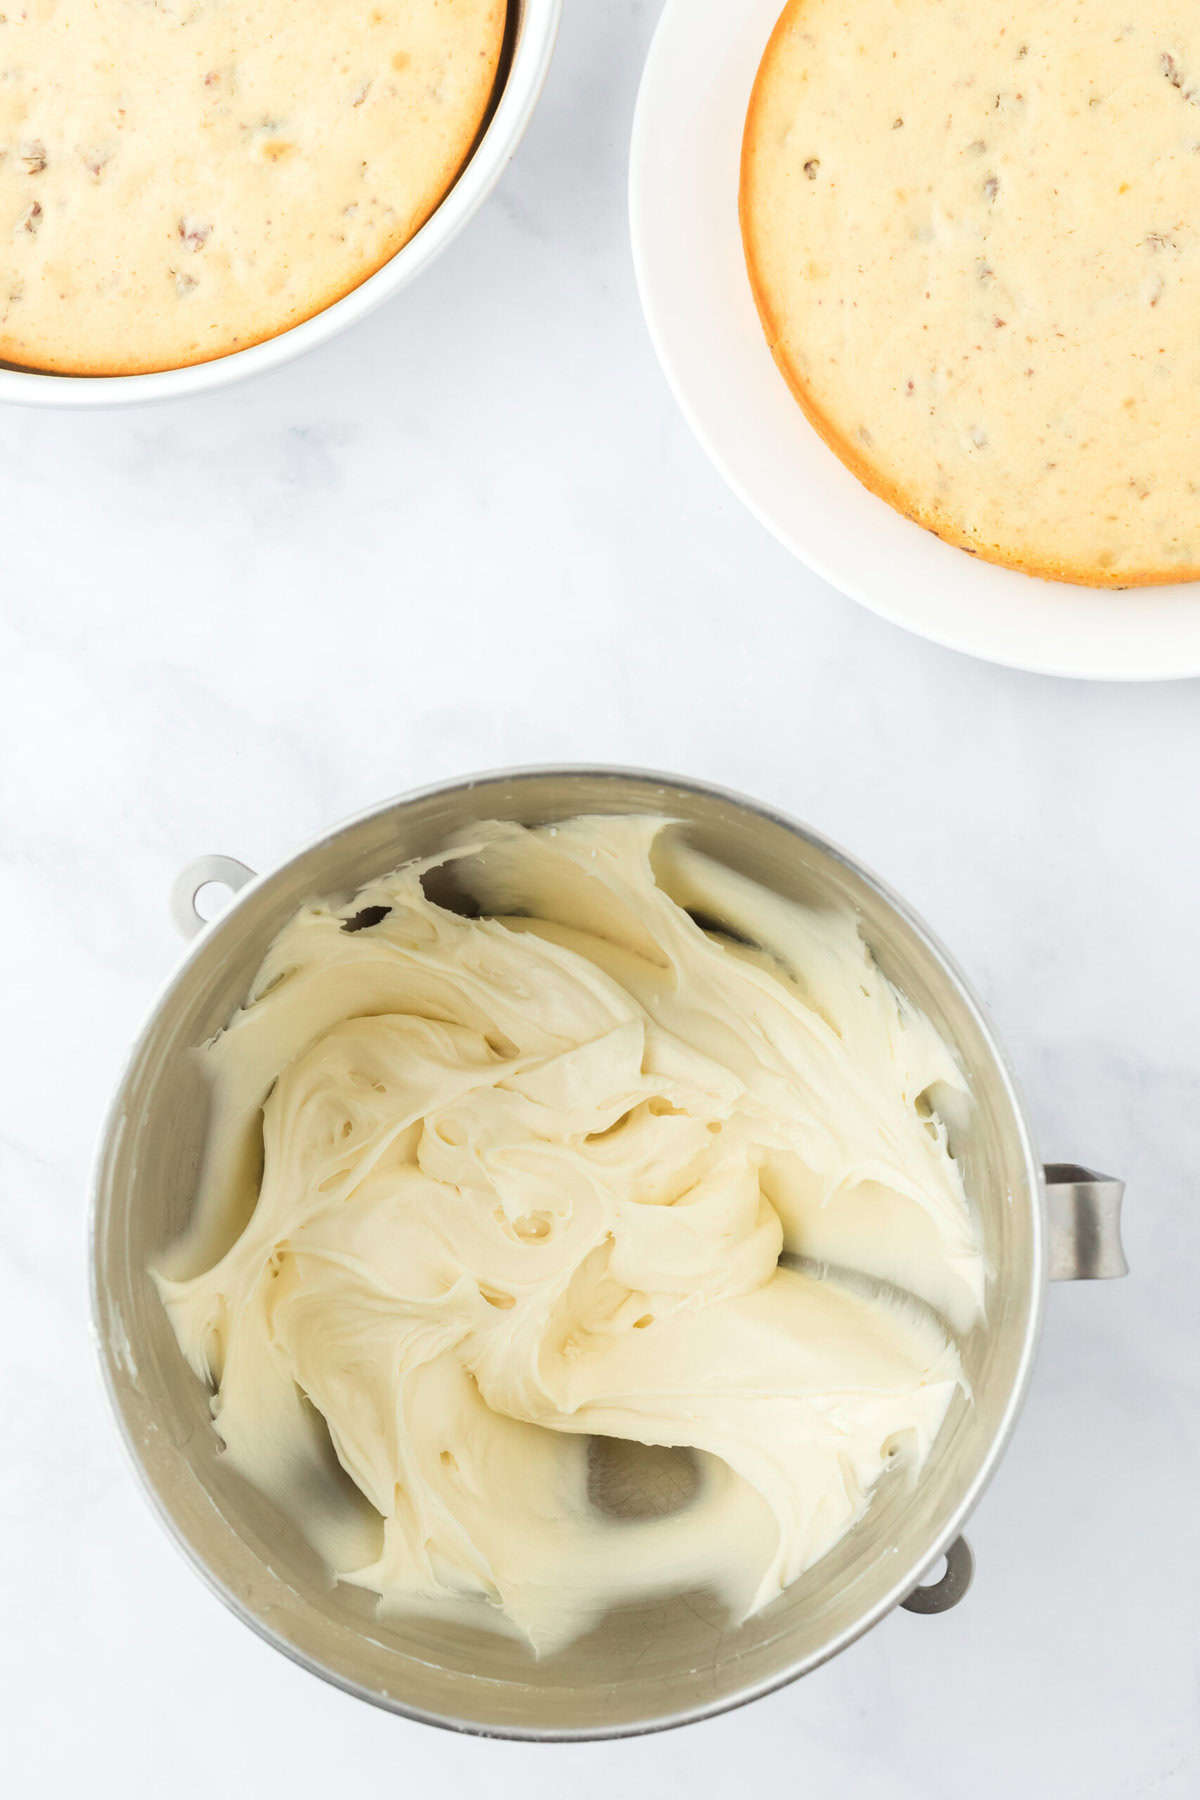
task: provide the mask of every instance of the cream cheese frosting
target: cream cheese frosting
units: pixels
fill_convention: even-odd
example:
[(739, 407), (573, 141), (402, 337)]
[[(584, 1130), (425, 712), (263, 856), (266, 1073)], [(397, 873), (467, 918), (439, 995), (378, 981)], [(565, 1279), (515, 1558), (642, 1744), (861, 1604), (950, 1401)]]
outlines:
[(236, 1468), (294, 1514), (339, 1578), (376, 1591), (386, 1609), (483, 1613), (545, 1654), (571, 1641), (615, 1602), (708, 1585), (741, 1618), (766, 1605), (851, 1529), (892, 1465), (921, 1469), (963, 1378), (954, 1338), (982, 1318), (986, 1265), (937, 1101), (966, 1087), (937, 1031), (884, 979), (850, 916), (787, 903), (697, 852), (669, 821), (587, 817), (535, 830), (501, 824), (366, 886), (350, 904), (308, 904), (277, 935), (244, 1006), (204, 1051), (214, 1109), (194, 1223), (155, 1276), (184, 1356), (213, 1390), (213, 1422)]

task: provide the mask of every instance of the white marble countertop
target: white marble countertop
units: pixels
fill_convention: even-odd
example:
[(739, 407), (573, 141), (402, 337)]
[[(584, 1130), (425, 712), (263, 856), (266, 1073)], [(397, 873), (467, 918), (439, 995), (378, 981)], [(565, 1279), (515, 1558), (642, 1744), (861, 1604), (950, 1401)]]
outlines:
[[(903, 635), (843, 600), (789, 559), (725, 492), (674, 410), (641, 324), (627, 246), (623, 177), (635, 88), (655, 9), (641, 0), (575, 1), (539, 115), (492, 202), (430, 274), (349, 336), (275, 375), (202, 401), (109, 415), (0, 414), (0, 474), (6, 502), (0, 789), (4, 996), (0, 1328), (7, 1397), (0, 1491), (3, 1633), (0, 1739), (19, 1794), (359, 1794), (484, 1789), (531, 1799), (714, 1794), (775, 1779), (805, 1796), (1092, 1800), (1195, 1795), (1200, 1781), (1196, 1627), (1200, 1473), (1196, 1277), (1200, 1262), (1200, 1130), (1195, 933), (1200, 876), (1200, 697), (1194, 682), (1145, 688), (1063, 684), (976, 664)], [(979, 1569), (968, 1602), (941, 1620), (897, 1614), (831, 1666), (744, 1711), (661, 1738), (554, 1749), (463, 1740), (372, 1711), (291, 1666), (224, 1612), (179, 1559), (134, 1487), (103, 1402), (87, 1339), (83, 1238), (88, 1162), (121, 1055), (177, 951), (165, 899), (177, 867), (208, 850), (267, 866), (336, 818), (406, 787), (488, 766), (559, 760), (622, 761), (709, 777), (782, 806), (842, 842), (908, 896), (966, 965), (1007, 1037), (1047, 1153), (1125, 1176), (1129, 1281), (1054, 1289), (1035, 1385), (1014, 1445), (970, 1529)]]

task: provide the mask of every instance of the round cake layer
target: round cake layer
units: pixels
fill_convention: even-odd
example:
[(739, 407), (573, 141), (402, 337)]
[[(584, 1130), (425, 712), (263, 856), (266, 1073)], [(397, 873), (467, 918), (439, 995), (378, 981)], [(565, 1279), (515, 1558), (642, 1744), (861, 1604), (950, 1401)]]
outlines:
[(741, 213), (748, 270), (774, 356), (813, 425), (866, 486), (941, 537), (985, 558), (1058, 579), (1112, 587), (1200, 577), (1200, 15), (1187, 0), (1093, 1), (1085, 8), (1047, 7), (1038, 0), (977, 0), (973, 6), (915, 0), (791, 0), (768, 45), (751, 98), (743, 147)]
[(408, 240), (440, 202), (473, 145), (493, 92), (505, 28), (506, 0), (258, 0), (251, 8), (217, 0), (31, 0), (0, 19), (0, 303), (0, 359), (20, 366), (78, 374), (131, 374), (205, 361), (269, 337), (315, 313), (364, 280)]

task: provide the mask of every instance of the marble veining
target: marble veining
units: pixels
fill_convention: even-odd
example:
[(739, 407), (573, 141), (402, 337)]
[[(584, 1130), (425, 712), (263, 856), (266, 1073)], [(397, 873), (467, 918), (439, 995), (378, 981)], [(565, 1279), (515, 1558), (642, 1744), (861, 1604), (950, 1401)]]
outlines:
[[(1200, 872), (1198, 684), (1140, 688), (1058, 683), (977, 664), (902, 634), (835, 595), (769, 539), (721, 486), (674, 409), (642, 327), (628, 254), (623, 183), (634, 93), (656, 8), (570, 6), (543, 106), (492, 202), (421, 281), (341, 340), (257, 382), (192, 402), (105, 416), (0, 412), (5, 574), (0, 637), (0, 991), (4, 992), (0, 1334), (7, 1380), (0, 1486), (4, 1760), (27, 1795), (149, 1793), (172, 1767), (172, 1800), (206, 1800), (229, 1779), (310, 1800), (335, 1792), (473, 1785), (527, 1800), (723, 1794), (753, 1775), (856, 1800), (1005, 1800), (1014, 1792), (1075, 1800), (1185, 1800), (1200, 1784), (1196, 1675), (1197, 1487), (1196, 1269), (1200, 1266), (1200, 1108), (1193, 943)], [(167, 1542), (130, 1478), (91, 1363), (85, 1305), (84, 1210), (90, 1157), (123, 1053), (178, 951), (165, 900), (177, 867), (210, 850), (269, 865), (340, 816), (415, 784), (501, 763), (592, 759), (660, 766), (738, 787), (807, 819), (876, 868), (929, 918), (994, 1008), (1048, 1156), (1081, 1159), (1127, 1178), (1128, 1282), (1052, 1291), (1035, 1388), (1013, 1447), (970, 1529), (979, 1569), (968, 1602), (941, 1620), (898, 1615), (804, 1683), (719, 1721), (656, 1739), (554, 1750), (461, 1740), (370, 1711), (297, 1670), (224, 1613)]]

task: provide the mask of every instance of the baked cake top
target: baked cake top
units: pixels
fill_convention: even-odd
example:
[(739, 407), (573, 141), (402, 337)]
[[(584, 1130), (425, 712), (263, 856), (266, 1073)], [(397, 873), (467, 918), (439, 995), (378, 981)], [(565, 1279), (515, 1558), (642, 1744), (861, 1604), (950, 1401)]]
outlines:
[(204, 0), (25, 0), (0, 16), (0, 360), (80, 374), (134, 372), (202, 361), (270, 336), (310, 315), (363, 280), (413, 234), (442, 198), (470, 150), (493, 91), (505, 26), (505, 0)]
[(791, 0), (771, 39), (754, 88), (744, 140), (741, 211), (750, 277), (772, 350), (811, 420), (865, 484), (936, 533), (985, 557), (1063, 579), (1113, 586), (1200, 576), (1200, 14), (1190, 0), (1090, 0), (1086, 7), (1053, 7), (1034, 0)]

